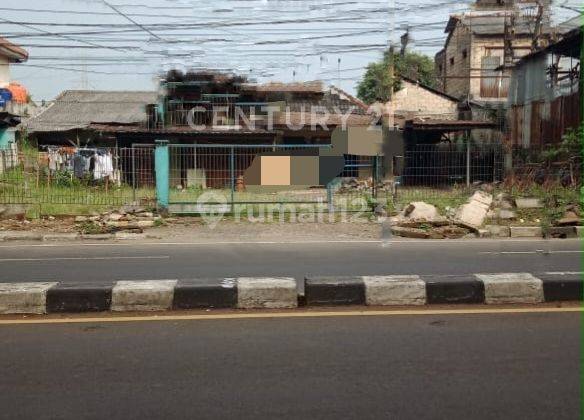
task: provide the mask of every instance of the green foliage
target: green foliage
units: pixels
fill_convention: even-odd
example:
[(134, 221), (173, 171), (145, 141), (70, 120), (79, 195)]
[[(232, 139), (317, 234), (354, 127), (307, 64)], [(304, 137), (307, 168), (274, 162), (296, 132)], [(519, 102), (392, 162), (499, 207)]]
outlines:
[(57, 187), (81, 187), (82, 183), (78, 179), (73, 176), (71, 172), (67, 171), (56, 171), (52, 176), (52, 184)]
[(436, 86), (436, 80), (433, 60), (430, 57), (423, 54), (412, 52), (407, 52), (403, 57), (398, 53), (394, 53), (393, 57), (395, 69), (395, 76), (392, 81), (389, 70), (390, 66), (390, 54), (388, 50), (381, 61), (369, 64), (363, 79), (359, 84), (357, 90), (358, 97), (366, 103), (372, 103), (378, 101), (387, 102), (389, 99), (391, 87), (396, 91), (401, 90), (401, 80), (398, 75), (405, 76), (418, 81), (431, 87)]
[(548, 163), (580, 158), (582, 151), (582, 140), (584, 137), (584, 125), (582, 125), (577, 129), (571, 129), (566, 132), (562, 138), (562, 142), (557, 145), (551, 145), (539, 155), (539, 160), (543, 162), (548, 162)]

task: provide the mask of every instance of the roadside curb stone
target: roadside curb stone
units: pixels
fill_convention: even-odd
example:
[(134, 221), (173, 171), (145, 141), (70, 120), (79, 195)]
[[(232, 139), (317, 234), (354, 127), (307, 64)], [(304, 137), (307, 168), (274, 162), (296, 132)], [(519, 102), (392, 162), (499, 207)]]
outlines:
[(100, 282), (76, 282), (0, 283), (0, 314), (22, 314), (155, 311), (204, 309), (296, 309), (300, 301), (305, 307), (326, 306), (334, 307), (350, 305), (390, 307), (455, 304), (536, 304), (546, 302), (580, 302), (584, 300), (584, 285), (580, 273), (560, 273), (534, 274), (527, 273), (507, 273), (499, 274), (378, 276), (332, 277), (306, 277), (304, 287), (304, 295), (299, 293), (295, 279), (291, 277), (279, 278), (236, 278)]

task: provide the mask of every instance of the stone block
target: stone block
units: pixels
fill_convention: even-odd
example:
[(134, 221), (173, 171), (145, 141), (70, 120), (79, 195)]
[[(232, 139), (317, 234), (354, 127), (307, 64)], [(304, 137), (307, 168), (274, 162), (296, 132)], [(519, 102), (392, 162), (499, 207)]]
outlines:
[(543, 237), (543, 231), (541, 227), (527, 226), (515, 226), (510, 228), (510, 236), (513, 238), (539, 238)]
[(543, 204), (540, 199), (534, 198), (519, 198), (515, 200), (517, 208), (522, 209), (533, 209), (544, 208)]
[(265, 308), (269, 309), (288, 308), (294, 308), (298, 306), (298, 297), (296, 281), (292, 278), (237, 278), (238, 304), (238, 308), (247, 309)]
[(46, 313), (46, 300), (47, 292), (50, 288), (55, 286), (58, 282), (45, 282), (41, 283), (0, 283), (0, 314), (42, 314)]
[(171, 309), (173, 304), (174, 290), (178, 280), (159, 280), (155, 281), (120, 281), (115, 284), (112, 294), (112, 311), (161, 311)]
[(528, 273), (509, 273), (507, 274), (478, 274), (475, 276), (485, 284), (485, 300), (487, 304), (499, 304), (522, 303), (532, 304), (544, 302), (543, 281), (535, 277)]
[(426, 289), (425, 282), (418, 276), (366, 276), (362, 278), (365, 285), (366, 303), (370, 306), (386, 306), (409, 305), (424, 305), (426, 302)]

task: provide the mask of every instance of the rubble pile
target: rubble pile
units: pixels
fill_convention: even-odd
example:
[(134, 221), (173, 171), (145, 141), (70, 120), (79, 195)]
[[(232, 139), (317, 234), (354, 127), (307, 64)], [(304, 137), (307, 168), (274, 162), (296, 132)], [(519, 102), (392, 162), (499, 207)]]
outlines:
[[(390, 219), (392, 232), (396, 235), (410, 238), (427, 239), (461, 238), (469, 236), (522, 237), (528, 234), (519, 232), (520, 229), (529, 230), (529, 234), (541, 237), (541, 219), (537, 218), (539, 213), (545, 204), (538, 198), (520, 198), (514, 199), (511, 195), (504, 193), (499, 193), (495, 197), (482, 186), (480, 190), (476, 191), (465, 204), (456, 209), (446, 208), (446, 216), (440, 215), (436, 207), (424, 202), (412, 202), (398, 215)], [(563, 217), (557, 220), (547, 230), (546, 236), (562, 238), (577, 236), (577, 227), (582, 225), (582, 214), (579, 204), (573, 204), (566, 207)], [(533, 213), (529, 221), (518, 218), (518, 212), (532, 209)], [(513, 222), (517, 222), (517, 226), (512, 226)]]
[(448, 218), (440, 215), (438, 210), (435, 206), (422, 202), (413, 202), (408, 205), (400, 214), (390, 219), (393, 234), (404, 237), (420, 239), (456, 239), (465, 237), (472, 234), (472, 230), (464, 226), (459, 226)]
[[(370, 177), (365, 179), (353, 178), (344, 178), (341, 183), (338, 193), (343, 193), (360, 192), (370, 190), (373, 188), (374, 184), (373, 178)], [(390, 193), (395, 191), (395, 186), (394, 181), (390, 180), (385, 180), (377, 183), (376, 188), (380, 191), (390, 192)]]
[(126, 231), (134, 233), (142, 233), (144, 229), (154, 227), (163, 219), (153, 212), (141, 207), (135, 206), (125, 206), (118, 210), (99, 214), (97, 213), (87, 216), (76, 216), (75, 221), (76, 225), (82, 230), (94, 230), (103, 233), (110, 233), (122, 231)]

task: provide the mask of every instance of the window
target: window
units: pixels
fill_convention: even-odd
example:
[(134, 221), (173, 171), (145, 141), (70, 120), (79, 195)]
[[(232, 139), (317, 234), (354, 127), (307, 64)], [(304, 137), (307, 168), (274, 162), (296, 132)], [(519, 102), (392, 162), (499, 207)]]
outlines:
[(462, 57), (465, 61), (467, 59), (468, 55), (467, 49), (464, 49), (462, 52)]
[(501, 57), (495, 56), (486, 56), (482, 58), (481, 69), (481, 78), (480, 95), (484, 98), (503, 98), (507, 96), (508, 84), (507, 79), (502, 77), (502, 73), (498, 69), (501, 64)]
[(450, 65), (453, 66), (455, 61), (453, 56), (452, 58), (451, 56), (450, 61)]

